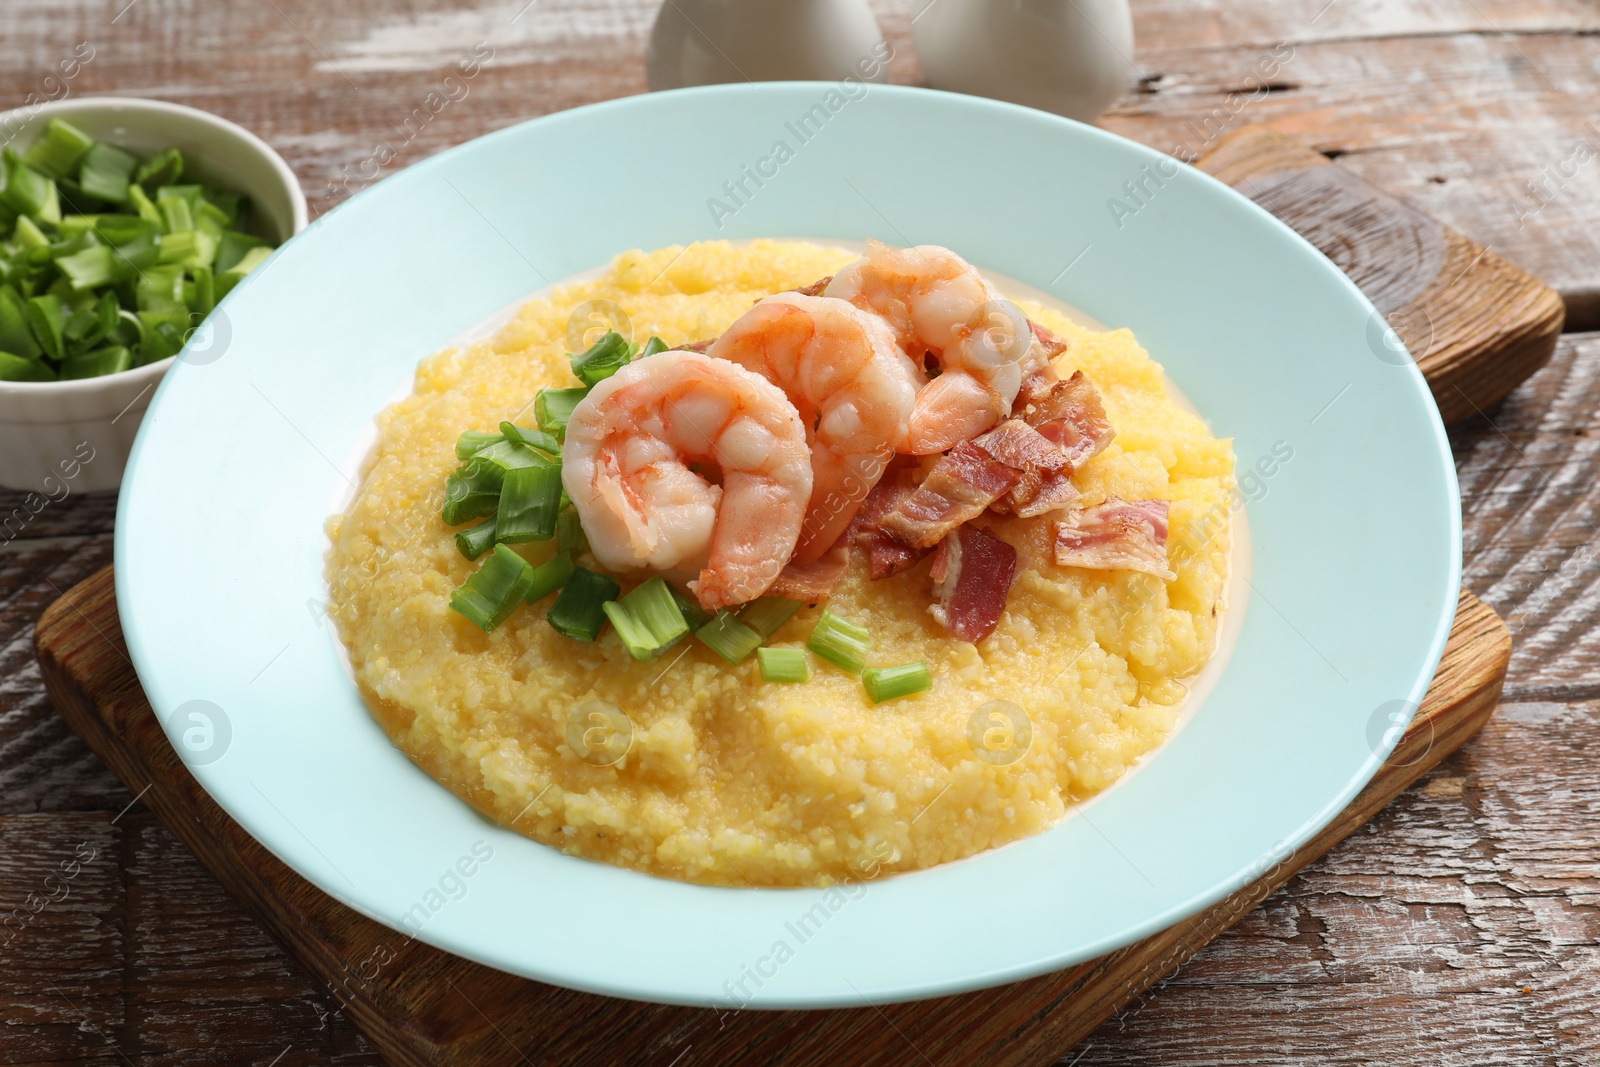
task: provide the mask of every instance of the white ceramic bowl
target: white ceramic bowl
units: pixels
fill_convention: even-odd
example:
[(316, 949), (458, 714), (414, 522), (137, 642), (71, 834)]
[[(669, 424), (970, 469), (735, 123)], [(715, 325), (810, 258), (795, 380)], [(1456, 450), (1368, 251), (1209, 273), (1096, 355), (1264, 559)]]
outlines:
[[(144, 156), (171, 146), (183, 152), (186, 173), (251, 198), (258, 231), (279, 244), (308, 225), (307, 203), (297, 179), (283, 159), (268, 144), (240, 126), (200, 110), (166, 102), (130, 98), (92, 97), (66, 100), (0, 113), (0, 142), (21, 152), (54, 117), (68, 121), (91, 136)], [(64, 484), (77, 492), (117, 489), (138, 425), (158, 382), (177, 358), (197, 358), (188, 349), (181, 355), (112, 375), (62, 382), (28, 383), (0, 382), (0, 486), (55, 496)], [(220, 327), (208, 332), (214, 344), (228, 334)]]

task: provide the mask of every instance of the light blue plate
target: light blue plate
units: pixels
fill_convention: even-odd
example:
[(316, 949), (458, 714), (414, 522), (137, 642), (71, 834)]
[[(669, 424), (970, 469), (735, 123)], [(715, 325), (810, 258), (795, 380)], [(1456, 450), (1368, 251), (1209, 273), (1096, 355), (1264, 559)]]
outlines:
[[(342, 903), (444, 949), (523, 976), (607, 994), (689, 1004), (827, 1007), (933, 996), (1019, 979), (1100, 955), (1184, 918), (1236, 889), (1321, 828), (1369, 779), (1433, 675), (1452, 617), (1460, 574), (1459, 500), (1449, 448), (1424, 382), (1356, 288), (1315, 250), (1246, 199), (1188, 167), (1157, 184), (1144, 178), (1168, 157), (1096, 129), (1005, 103), (878, 85), (845, 99), (811, 83), (707, 88), (620, 100), (524, 123), (441, 154), (364, 192), (291, 241), (231, 296), (157, 392), (136, 444), (117, 515), (116, 574), (120, 615), (144, 690), (210, 795), (275, 854)], [(1241, 472), (1287, 447), (1293, 459), (1248, 482), (1254, 555), (1244, 627), (1230, 663), (1201, 711), (1153, 760), (1089, 810), (1046, 833), (976, 859), (838, 892), (699, 888), (570, 858), (489, 824), (394, 750), (353, 691), (322, 613), (323, 521), (357, 466), (370, 421), (426, 354), (516, 297), (626, 251), (706, 238), (799, 235), (948, 245), (979, 264), (1056, 294), (1107, 324), (1131, 327), (1219, 434), (1233, 436)], [(1126, 181), (1145, 182), (1141, 205), (1128, 199)]]

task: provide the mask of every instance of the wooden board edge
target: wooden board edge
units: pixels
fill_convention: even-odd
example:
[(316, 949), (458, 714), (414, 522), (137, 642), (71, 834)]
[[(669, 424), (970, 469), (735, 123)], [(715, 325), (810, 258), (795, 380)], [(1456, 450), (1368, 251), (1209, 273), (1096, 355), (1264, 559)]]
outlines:
[[(1390, 322), (1409, 322), (1427, 341), (1416, 362), (1427, 380), (1443, 421), (1449, 425), (1484, 413), (1549, 361), (1565, 323), (1566, 306), (1559, 293), (1501, 256), (1451, 227), (1440, 225), (1454, 256), (1447, 270), (1419, 296), (1391, 314)], [(1295, 138), (1257, 123), (1232, 130), (1194, 162), (1194, 166), (1237, 190), (1253, 176), (1337, 165), (1332, 160)], [(1458, 327), (1443, 345), (1435, 345), (1434, 315), (1460, 316), (1468, 294), (1484, 291), (1495, 293), (1496, 321), (1457, 318)], [(1391, 205), (1391, 214), (1424, 215), (1399, 198), (1345, 169), (1349, 185), (1365, 192), (1374, 201)]]

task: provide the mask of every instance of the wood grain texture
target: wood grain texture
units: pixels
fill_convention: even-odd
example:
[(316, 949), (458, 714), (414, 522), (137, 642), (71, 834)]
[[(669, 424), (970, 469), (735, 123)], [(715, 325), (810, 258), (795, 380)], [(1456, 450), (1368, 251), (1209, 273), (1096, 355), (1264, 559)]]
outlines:
[[(1294, 139), (1261, 126), (1246, 126), (1224, 135), (1195, 165), (1244, 193), (1305, 236), (1362, 289), (1394, 332), (1385, 334), (1382, 322), (1370, 322), (1368, 339), (1375, 353), (1398, 365), (1411, 357), (1424, 373), (1446, 425), (1491, 408), (1549, 359), (1564, 322), (1564, 306), (1558, 293), (1499, 256), (1381, 190)], [(1405, 354), (1392, 343), (1404, 343)]]
[(886, 1065), (904, 1062), (909, 1048), (933, 1060), (1004, 1067), (1048, 1061), (1256, 906), (1304, 865), (1326, 852), (1482, 727), (1496, 705), (1510, 650), (1510, 638), (1497, 616), (1465, 592), (1437, 676), (1412, 725), (1369, 787), (1311, 843), (1262, 867), (1259, 879), (1219, 905), (1131, 947), (1063, 972), (1001, 988), (923, 1003), (827, 1012), (724, 1012), (644, 1005), (581, 994), (517, 979), (439, 952), (356, 914), (300, 879), (214, 805), (168, 743), (128, 664), (117, 619), (109, 568), (76, 586), (43, 614), (36, 639), (45, 684), (60, 715), (229, 890), (268, 927), (313, 976), (336, 993), (359, 1028), (392, 1065), (504, 1063), (508, 1047), (533, 1060), (584, 1065), (639, 1061), (664, 1048), (697, 1046), (705, 1061), (737, 1067), (823, 1063)]
[[(1452, 430), (1465, 501), (1466, 581), (1517, 630), (1506, 705), (1477, 739), (1180, 969), (1064, 1056), (1063, 1065), (1508, 1064), (1547, 1067), (1600, 1062), (1600, 902), (1596, 898), (1600, 801), (1589, 754), (1600, 748), (1600, 564), (1592, 549), (1599, 505), (1600, 336), (1566, 336), (1546, 368), (1497, 407)], [(1203, 147), (1246, 123), (1265, 121), (1553, 284), (1567, 302), (1569, 331), (1600, 326), (1600, 167), (1570, 163), (1576, 144), (1593, 145), (1600, 9), (1586, 0), (1133, 0), (1138, 47), (1129, 92), (1102, 124), (1162, 149)], [(33, 621), (58, 592), (110, 562), (112, 495), (52, 504), (15, 540), (0, 539), (0, 903), (7, 911), (36, 889), (56, 857), (42, 845), (77, 842), (95, 819), (132, 859), (111, 878), (73, 883), (92, 919), (52, 937), (39, 926), (0, 954), (0, 1063), (269, 1064), (379, 1063), (326, 991), (315, 987), (140, 805), (112, 824), (132, 796), (51, 710), (30, 653)], [(644, 89), (639, 60), (651, 15), (648, 0), (504, 0), (272, 0), (136, 0), (7, 0), (0, 13), (0, 107), (38, 96), (115, 92), (175, 100), (216, 111), (259, 132), (295, 166), (318, 213), (358, 186), (379, 144), (396, 153), (379, 176), (515, 120)], [(186, 965), (267, 978), (205, 1005), (206, 1027), (171, 992)], [(464, 96), (418, 122), (426, 95), (480, 39), (497, 50)], [(895, 53), (891, 81), (917, 81), (906, 0), (873, 0)], [(19, 958), (61, 959), (50, 980), (77, 1007), (6, 979)], [(95, 58), (64, 84), (56, 70), (78, 42), (93, 42)], [(86, 1033), (80, 1010), (114, 1021), (115, 1046)], [(1294, 57), (1260, 77), (1281, 42)], [(23, 504), (20, 494), (0, 492), (0, 517)], [(228, 917), (218, 928), (195, 923), (201, 912)]]
[[(1341, 158), (1352, 170), (1533, 273), (1563, 293), (1574, 330), (1600, 327), (1600, 166), (1572, 160), (1577, 144), (1600, 150), (1592, 112), (1600, 10), (1590, 3), (1504, 0), (1249, 0), (1135, 0), (1136, 51), (1129, 59), (1130, 90), (1101, 124), (1159, 148), (1198, 154), (1222, 131), (1259, 121)], [(79, 41), (93, 45), (96, 57), (64, 86), (71, 93), (117, 92), (166, 98), (215, 111), (260, 133), (296, 167), (317, 214), (371, 181), (447, 147), (518, 120), (645, 89), (640, 58), (655, 6), (648, 0), (349, 0), (345, 3), (140, 0), (7, 0), (0, 23), (9, 63), (0, 65), (0, 102), (57, 92), (47, 80)], [(894, 54), (888, 76), (901, 84), (920, 80), (909, 31), (914, 5), (904, 0), (872, 0)], [(482, 42), (495, 57), (433, 112), (424, 103), (457, 61)], [(1280, 44), (1292, 55), (1268, 77), (1261, 73)]]

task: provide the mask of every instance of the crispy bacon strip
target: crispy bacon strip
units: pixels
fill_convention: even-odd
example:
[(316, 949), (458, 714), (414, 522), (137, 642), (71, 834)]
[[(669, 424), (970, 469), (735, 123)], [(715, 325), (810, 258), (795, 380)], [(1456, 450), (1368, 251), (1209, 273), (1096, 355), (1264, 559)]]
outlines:
[(1029, 326), (1040, 352), (1039, 358), (1040, 368), (1024, 378), (1013, 406), (1014, 412), (1023, 410), (1027, 405), (1036, 403), (1047, 395), (1055, 383), (1059, 380), (1052, 366), (1053, 361), (1067, 350), (1068, 344), (1058, 339), (1050, 330), (1029, 319)]
[(791, 561), (780, 573), (765, 595), (782, 596), (807, 603), (814, 603), (828, 597), (848, 567), (850, 534), (848, 528), (823, 555), (811, 563), (801, 564)]
[(1129, 570), (1143, 572), (1170, 582), (1176, 575), (1169, 569), (1166, 550), (1168, 501), (1156, 499), (1129, 502), (1113, 497), (1101, 504), (1076, 511), (1055, 526), (1055, 561), (1058, 565), (1100, 570)]
[(939, 622), (961, 639), (976, 644), (991, 634), (999, 622), (1016, 572), (1017, 552), (1012, 546), (968, 522), (949, 534), (938, 545), (932, 567), (936, 600), (929, 610)]
[(1037, 402), (1025, 417), (1027, 422), (1063, 449), (1072, 470), (1077, 470), (1090, 458), (1105, 448), (1115, 435), (1107, 417), (1097, 389), (1081, 371), (1076, 371), (1069, 379), (1056, 383), (1045, 397)]
[(1070, 506), (1079, 497), (1070, 480), (1072, 470), (1068, 456), (1060, 446), (1021, 419), (1011, 419), (972, 441), (992, 457), (1019, 471), (1019, 479), (1007, 495), (992, 506), (994, 511), (1032, 517)]
[(970, 442), (961, 442), (942, 457), (915, 491), (901, 501), (878, 522), (881, 529), (914, 548), (930, 548), (958, 526), (980, 514), (1010, 490), (1020, 476), (1020, 472), (994, 459)]
[(851, 529), (852, 542), (867, 554), (870, 579), (877, 581), (910, 569), (930, 550), (914, 548), (881, 528), (880, 520), (913, 494), (916, 488), (911, 471), (902, 469), (887, 475), (874, 486), (853, 521)]
[(1068, 350), (1068, 344), (1058, 338), (1047, 328), (1036, 322), (1029, 320), (1030, 330), (1034, 337), (1045, 349), (1048, 361), (1052, 361)]
[(1068, 508), (1076, 503), (1080, 495), (1070, 478), (1070, 471), (1058, 470), (1031, 475), (1034, 482), (1025, 488), (1021, 479), (1008, 496), (1008, 501), (1014, 513), (1020, 517), (1033, 517)]
[(993, 458), (1011, 467), (1021, 470), (1058, 470), (1069, 465), (1068, 458), (1059, 445), (1023, 420), (1012, 418), (974, 439), (972, 443)]

